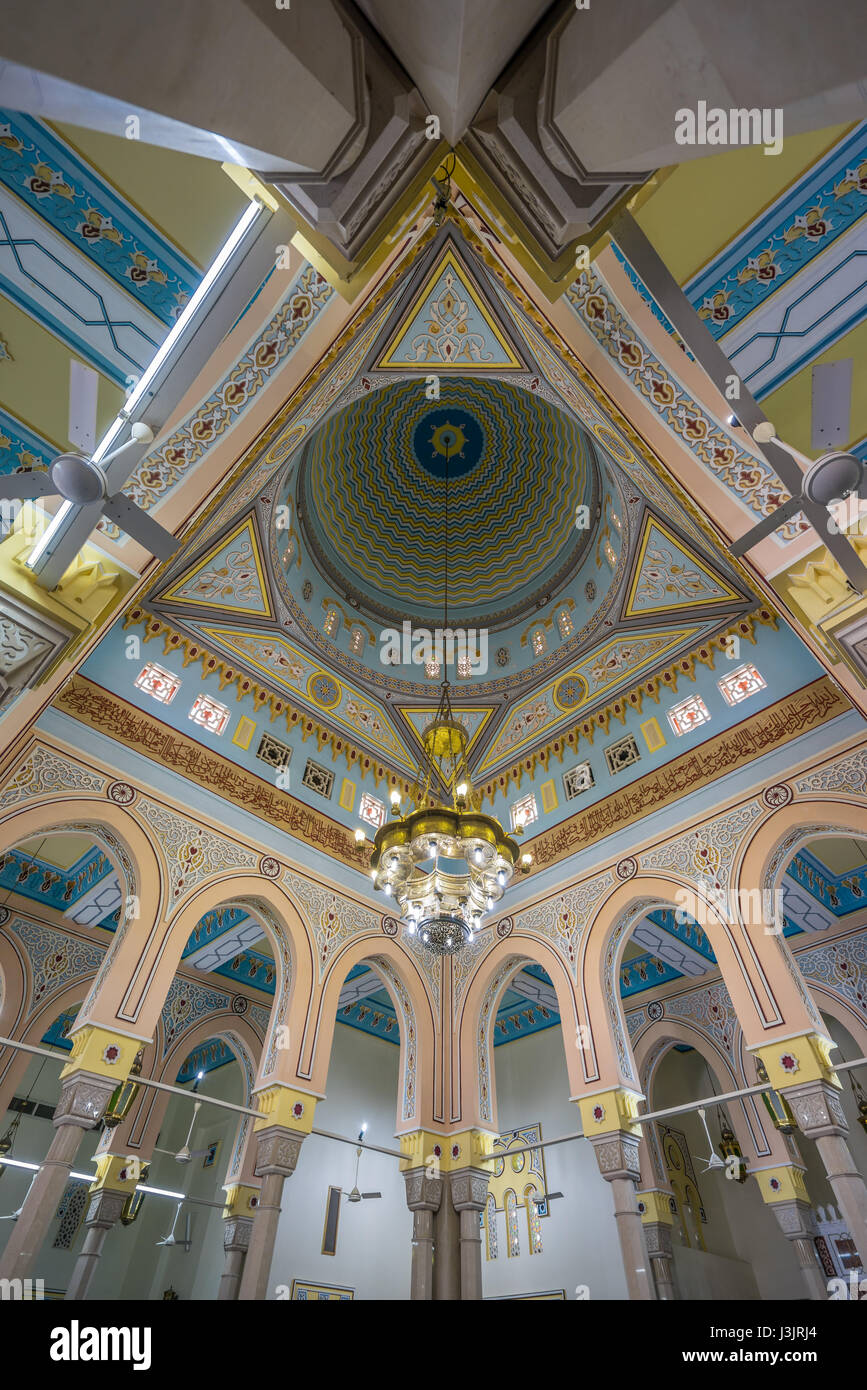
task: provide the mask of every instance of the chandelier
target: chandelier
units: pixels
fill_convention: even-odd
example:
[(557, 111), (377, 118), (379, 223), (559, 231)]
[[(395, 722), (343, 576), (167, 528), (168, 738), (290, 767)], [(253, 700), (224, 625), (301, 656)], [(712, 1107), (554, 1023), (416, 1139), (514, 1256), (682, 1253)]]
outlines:
[[(517, 842), (505, 833), (499, 821), (479, 810), (481, 799), (471, 788), (467, 759), (468, 730), (455, 715), (451, 705), (450, 683), (445, 675), (436, 714), (421, 734), (423, 752), (407, 807), (402, 808), (400, 790), (391, 790), (391, 816), (376, 831), (370, 862), (374, 887), (394, 899), (409, 935), (416, 937), (426, 949), (439, 956), (453, 955), (472, 941), (485, 916), (496, 908), (517, 867), (528, 873), (533, 855), (520, 853)], [(448, 630), (448, 465), (453, 444), (458, 444), (457, 431), (447, 425), (440, 430), (440, 442), (446, 444), (445, 511), (444, 632)]]

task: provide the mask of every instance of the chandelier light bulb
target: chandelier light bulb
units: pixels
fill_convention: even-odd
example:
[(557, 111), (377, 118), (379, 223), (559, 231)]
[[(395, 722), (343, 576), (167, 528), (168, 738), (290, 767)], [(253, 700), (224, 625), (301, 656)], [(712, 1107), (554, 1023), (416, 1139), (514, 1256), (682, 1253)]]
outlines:
[(490, 912), (494, 908), (494, 899), (490, 895), (487, 899), (487, 907)]
[(505, 886), (507, 880), (505, 871), (502, 869), (500, 869), (497, 874), (497, 879), (498, 883), (501, 887)]
[(461, 782), (456, 789), (456, 793), (458, 797), (463, 798), (467, 797), (468, 785), (466, 782)]
[(483, 859), (483, 852), (481, 848), (477, 847), (474, 852), (474, 856), (476, 863), (481, 863)]
[(384, 886), (384, 891), (387, 896), (392, 896), (392, 886), (390, 882), (386, 882)]
[(392, 806), (399, 806), (401, 799), (401, 794), (399, 788), (392, 788), (390, 795), (390, 799)]
[(429, 853), (432, 857), (436, 857), (437, 853), (437, 843), (433, 840), (429, 840), (428, 847)]
[(354, 833), (355, 840), (358, 845), (364, 842), (366, 838), (366, 832), (361, 827), (357, 827)]

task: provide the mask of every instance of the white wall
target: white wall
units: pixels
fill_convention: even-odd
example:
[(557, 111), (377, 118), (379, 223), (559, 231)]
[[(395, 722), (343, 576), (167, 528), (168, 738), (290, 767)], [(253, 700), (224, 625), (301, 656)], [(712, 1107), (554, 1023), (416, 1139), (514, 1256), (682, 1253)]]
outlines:
[[(563, 1289), (571, 1300), (579, 1283), (588, 1286), (590, 1300), (626, 1298), (627, 1292), (615, 1222), (610, 1185), (602, 1178), (590, 1143), (580, 1139), (545, 1151), (545, 1169), (548, 1192), (562, 1191), (565, 1197), (550, 1204), (550, 1216), (541, 1220), (543, 1252), (529, 1255), (525, 1211), (519, 1211), (521, 1254), (508, 1258), (504, 1214), (498, 1215), (499, 1259), (489, 1261), (483, 1248), (483, 1291), (485, 1298)], [(559, 1025), (493, 1048), (500, 1132), (541, 1121), (543, 1140), (580, 1130), (578, 1107), (570, 1101), (562, 1030)]]

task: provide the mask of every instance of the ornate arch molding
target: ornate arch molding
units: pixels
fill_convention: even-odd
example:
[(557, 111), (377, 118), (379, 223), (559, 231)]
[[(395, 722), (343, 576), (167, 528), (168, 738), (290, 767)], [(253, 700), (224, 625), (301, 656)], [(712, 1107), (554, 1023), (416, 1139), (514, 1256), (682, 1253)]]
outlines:
[(356, 937), (333, 954), (318, 995), (315, 1013), (304, 1041), (302, 1066), (316, 1091), (324, 1092), (332, 1050), (339, 995), (349, 971), (362, 962), (369, 964), (381, 978), (395, 1008), (400, 1026), (400, 1080), (397, 1107), (397, 1132), (430, 1126), (434, 1118), (435, 1039), (437, 1015), (424, 978), (415, 961), (396, 940), (380, 932), (374, 937)]
[(528, 961), (539, 964), (550, 976), (557, 996), (571, 1095), (576, 1095), (583, 1087), (579, 1057), (578, 1013), (574, 980), (560, 951), (534, 934), (510, 928), (480, 960), (457, 1012), (454, 1044), (458, 1051), (460, 1070), (459, 1077), (460, 1091), (455, 1097), (454, 1118), (468, 1124), (480, 1123), (486, 1127), (496, 1127), (496, 1106), (493, 1060), (493, 1027), (499, 1002), (510, 981)]

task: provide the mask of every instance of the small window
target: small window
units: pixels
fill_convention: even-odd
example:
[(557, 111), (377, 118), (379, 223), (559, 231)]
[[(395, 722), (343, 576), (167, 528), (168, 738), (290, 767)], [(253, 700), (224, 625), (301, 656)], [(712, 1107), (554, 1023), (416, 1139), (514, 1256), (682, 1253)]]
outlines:
[(733, 705), (766, 687), (766, 683), (754, 665), (747, 663), (718, 681), (718, 686), (728, 704)]
[(278, 769), (288, 766), (292, 757), (292, 748), (268, 732), (263, 732), (256, 753), (256, 757), (272, 767)]
[(428, 679), (436, 679), (440, 676), (441, 668), (440, 663), (436, 662), (425, 663), (425, 673)]
[(332, 608), (327, 612), (323, 628), (325, 635), (331, 637), (336, 635), (339, 625), (339, 616), (336, 609)]
[(324, 797), (330, 797), (333, 786), (334, 774), (308, 759), (302, 779), (304, 786), (316, 792)]
[(354, 655), (359, 656), (363, 653), (365, 645), (365, 634), (363, 629), (359, 627), (354, 627), (351, 633), (349, 643), (350, 652)]
[(572, 635), (574, 628), (571, 616), (568, 610), (564, 608), (560, 610), (557, 616), (557, 623), (559, 634), (562, 641)]
[(512, 829), (516, 830), (519, 826), (525, 827), (538, 819), (538, 812), (536, 800), (532, 793), (512, 804), (510, 812)]
[(710, 712), (700, 696), (694, 695), (680, 702), (667, 711), (668, 720), (675, 734), (679, 736), (687, 732), (691, 729), (710, 720)]
[(192, 708), (189, 713), (189, 718), (203, 727), (218, 735), (223, 733), (229, 721), (230, 713), (229, 709), (221, 703), (204, 694), (200, 693), (197, 697)]
[(627, 735), (605, 749), (605, 755), (611, 775), (613, 775), (637, 762), (640, 758), (640, 753), (634, 735)]
[(362, 820), (378, 828), (384, 823), (386, 812), (385, 803), (366, 791), (362, 796), (359, 807), (359, 815)]
[(457, 677), (464, 679), (469, 678), (472, 674), (472, 662), (469, 656), (459, 657), (457, 661)]
[(149, 694), (158, 701), (168, 704), (173, 700), (181, 684), (181, 678), (153, 663), (148, 663), (139, 674), (134, 683), (136, 687)]
[(564, 788), (567, 799), (572, 799), (593, 787), (594, 783), (594, 778), (589, 762), (584, 762), (564, 774), (563, 779)]
[(543, 628), (538, 628), (533, 631), (531, 641), (534, 655), (538, 656), (544, 653), (547, 649), (547, 638)]

